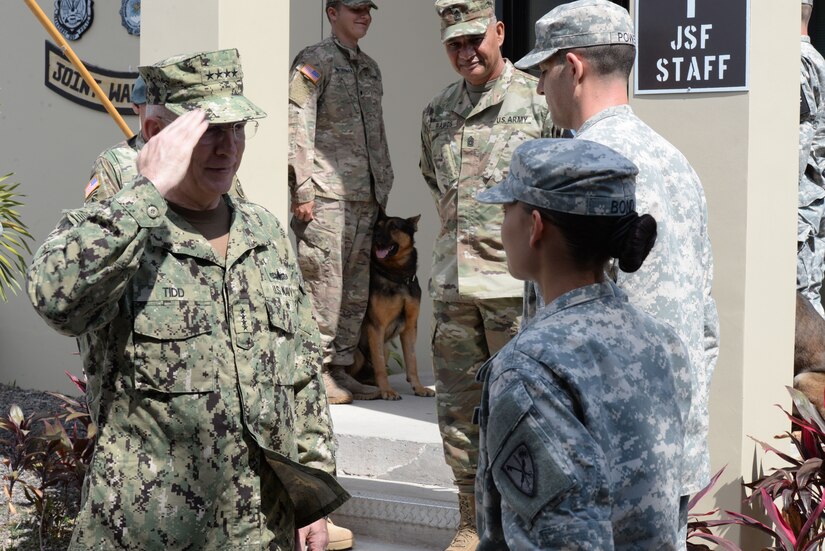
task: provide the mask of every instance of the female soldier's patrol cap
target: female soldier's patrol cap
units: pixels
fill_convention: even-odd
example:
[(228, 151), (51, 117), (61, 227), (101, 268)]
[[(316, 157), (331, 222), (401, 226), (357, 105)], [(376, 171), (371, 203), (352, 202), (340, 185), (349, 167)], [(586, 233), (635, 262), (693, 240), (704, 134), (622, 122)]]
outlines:
[(345, 5), (349, 7), (357, 7), (363, 5), (371, 5), (369, 6), (375, 9), (378, 9), (378, 6), (371, 0), (326, 0), (326, 8), (337, 4), (341, 4)]
[(508, 176), (503, 182), (477, 194), (476, 199), (482, 203), (505, 204), (520, 201), (533, 206), (559, 212), (582, 215), (609, 216), (623, 216), (635, 210), (635, 178), (639, 170), (630, 160), (604, 145), (581, 139), (537, 139), (523, 143), (514, 151)]
[(813, 0), (801, 0), (801, 4), (804, 5), (809, 5), (813, 6)]
[(217, 51), (173, 56), (150, 66), (139, 66), (139, 72), (146, 85), (146, 100), (148, 104), (163, 105), (172, 112), (178, 115), (197, 109), (203, 110), (209, 123), (227, 123), (266, 117), (266, 113), (243, 95), (243, 73), (237, 49), (228, 49)]
[(457, 37), (471, 35), (484, 35), (495, 14), (492, 0), (436, 0), (435, 5), (436, 10), (441, 20), (441, 37), (442, 43)]
[(612, 44), (636, 45), (633, 23), (627, 10), (608, 0), (579, 0), (574, 2), (560, 5), (549, 12), (536, 22), (535, 27), (536, 43), (534, 49), (515, 64), (518, 69), (529, 69), (548, 59), (560, 50)]

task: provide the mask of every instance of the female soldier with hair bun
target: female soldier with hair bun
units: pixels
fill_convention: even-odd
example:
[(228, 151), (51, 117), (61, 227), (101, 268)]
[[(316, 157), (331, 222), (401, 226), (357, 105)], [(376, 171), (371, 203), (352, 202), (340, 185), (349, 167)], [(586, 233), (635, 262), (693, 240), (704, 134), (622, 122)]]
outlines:
[(626, 295), (604, 274), (609, 259), (618, 258), (623, 271), (637, 271), (656, 241), (656, 221), (649, 215), (634, 212), (636, 166), (613, 150), (590, 141), (545, 139), (528, 142), (516, 148), (507, 180), (477, 195), (479, 202), (503, 204), (505, 216), (501, 232), (511, 274), (518, 279), (536, 281), (547, 303), (529, 324), (478, 372), (484, 387), (479, 419), (481, 427), (481, 450), (476, 486), (480, 551), (508, 549), (672, 550), (684, 548), (678, 537), (684, 433), (683, 424), (690, 406), (691, 384), (688, 353), (674, 331), (628, 304)]

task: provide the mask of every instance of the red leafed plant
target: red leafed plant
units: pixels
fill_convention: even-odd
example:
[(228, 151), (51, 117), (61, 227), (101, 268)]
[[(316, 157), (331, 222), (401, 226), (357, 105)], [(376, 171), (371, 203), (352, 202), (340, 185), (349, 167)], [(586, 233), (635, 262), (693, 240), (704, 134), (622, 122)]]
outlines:
[[(718, 511), (697, 515), (689, 515), (687, 547), (689, 551), (700, 551), (712, 548), (694, 542), (700, 540), (714, 542), (724, 549), (734, 551), (740, 548), (711, 532), (711, 527), (727, 525), (739, 525), (763, 532), (773, 539), (774, 546), (767, 549), (779, 551), (813, 551), (819, 549), (825, 539), (825, 470), (822, 465), (825, 458), (825, 422), (806, 396), (798, 390), (788, 387), (797, 413), (793, 414), (783, 410), (791, 422), (799, 428), (798, 432), (788, 432), (782, 437), (790, 439), (797, 452), (798, 456), (783, 452), (767, 443), (754, 439), (766, 453), (774, 454), (786, 463), (783, 467), (778, 468), (750, 483), (744, 485), (753, 491), (746, 501), (763, 509), (771, 522), (771, 526), (742, 513), (726, 511), (721, 519), (708, 519)], [(721, 470), (706, 488), (691, 501), (691, 507), (707, 493), (719, 477)]]
[[(97, 430), (91, 418), (85, 399), (77, 400), (59, 393), (48, 393), (62, 401), (62, 412), (50, 415), (44, 412), (34, 412), (26, 418), (19, 406), (13, 404), (7, 418), (0, 418), (0, 444), (7, 448), (8, 457), (1, 459), (8, 472), (2, 475), (3, 490), (6, 495), (10, 512), (16, 514), (12, 499), (12, 493), (16, 484), (20, 484), (27, 500), (33, 507), (37, 522), (37, 529), (42, 549), (44, 545), (44, 537), (65, 538), (67, 527), (60, 521), (77, 509), (83, 481), (92, 457)], [(86, 383), (67, 372), (68, 376), (84, 395), (86, 390)], [(34, 474), (39, 483), (26, 481), (22, 475), (27, 471)], [(38, 424), (41, 431), (33, 431)], [(3, 435), (5, 430), (10, 436)]]

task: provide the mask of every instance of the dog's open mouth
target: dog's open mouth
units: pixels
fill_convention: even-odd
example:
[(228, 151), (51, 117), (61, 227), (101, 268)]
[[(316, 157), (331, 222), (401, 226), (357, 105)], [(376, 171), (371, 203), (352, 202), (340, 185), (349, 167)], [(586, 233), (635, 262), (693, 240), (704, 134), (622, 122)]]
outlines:
[(393, 256), (398, 250), (398, 245), (393, 243), (390, 247), (386, 248), (376, 247), (375, 250), (375, 254), (378, 259), (384, 259)]

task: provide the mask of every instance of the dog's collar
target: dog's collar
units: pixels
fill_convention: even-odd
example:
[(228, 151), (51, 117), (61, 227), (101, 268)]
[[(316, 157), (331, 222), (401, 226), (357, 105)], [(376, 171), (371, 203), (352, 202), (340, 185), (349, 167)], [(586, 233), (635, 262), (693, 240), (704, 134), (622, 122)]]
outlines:
[(373, 263), (371, 268), (374, 270), (381, 276), (397, 284), (406, 285), (404, 286), (410, 287), (418, 281), (417, 274), (414, 272), (407, 275), (398, 275), (386, 270), (379, 264)]

